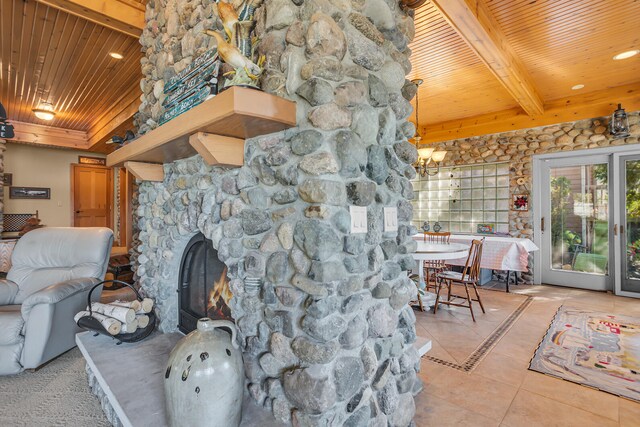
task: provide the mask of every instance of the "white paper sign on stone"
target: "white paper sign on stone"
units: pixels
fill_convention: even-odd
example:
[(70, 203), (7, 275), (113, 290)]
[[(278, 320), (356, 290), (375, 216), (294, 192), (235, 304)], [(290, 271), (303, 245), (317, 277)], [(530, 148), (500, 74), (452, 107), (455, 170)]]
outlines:
[(398, 231), (397, 207), (384, 207), (384, 231), (389, 232)]
[(351, 226), (351, 233), (367, 233), (367, 211), (366, 207), (356, 206), (350, 206)]

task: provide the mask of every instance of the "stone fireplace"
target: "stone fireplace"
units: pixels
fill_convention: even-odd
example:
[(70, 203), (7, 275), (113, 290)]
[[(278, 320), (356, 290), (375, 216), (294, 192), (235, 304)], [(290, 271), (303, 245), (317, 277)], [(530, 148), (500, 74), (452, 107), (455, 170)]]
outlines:
[(181, 261), (180, 266), (178, 287), (179, 291), (179, 302), (178, 329), (184, 333), (188, 333), (196, 329), (197, 319), (204, 317), (208, 317), (214, 320), (233, 320), (229, 304), (232, 296), (227, 275), (227, 266), (218, 257), (218, 251), (214, 249), (212, 242), (199, 232), (190, 240), (185, 249)]
[[(199, 155), (165, 164), (163, 182), (139, 181), (137, 216), (138, 244), (133, 250), (137, 276), (145, 294), (155, 298), (162, 332), (176, 331), (181, 321), (184, 278), (207, 285), (225, 270), (231, 296), (227, 303), (238, 327), (245, 366), (247, 394), (282, 422), (303, 426), (410, 426), (415, 410), (413, 396), (423, 388), (416, 374), (419, 367), (414, 314), (408, 303), (416, 289), (405, 273), (412, 267), (416, 244), (411, 237), (417, 230), (411, 224), (413, 191), (409, 180), (414, 177), (415, 147), (406, 140), (414, 134), (414, 126), (407, 121), (416, 87), (404, 79), (410, 69), (408, 43), (413, 36), (413, 20), (393, 1), (266, 0), (257, 11), (256, 36), (261, 40), (257, 49), (267, 57), (261, 82), (262, 90), (297, 102), (297, 128), (245, 140), (243, 166), (231, 169), (208, 165)], [(138, 121), (141, 134), (155, 128), (162, 111), (163, 83), (215, 43), (202, 34), (203, 29), (222, 29), (214, 2), (197, 0), (150, 0), (147, 5), (147, 26), (140, 41), (147, 56), (142, 60), (144, 93)], [(367, 208), (367, 232), (351, 233), (350, 205)], [(190, 269), (184, 269), (185, 258), (208, 260), (214, 255), (225, 267)], [(398, 229), (385, 229), (383, 208), (397, 208)]]

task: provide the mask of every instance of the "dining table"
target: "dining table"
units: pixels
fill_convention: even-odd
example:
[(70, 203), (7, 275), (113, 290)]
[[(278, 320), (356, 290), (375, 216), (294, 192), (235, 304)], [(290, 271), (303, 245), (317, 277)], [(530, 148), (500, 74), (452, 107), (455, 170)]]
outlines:
[[(424, 261), (449, 260), (454, 260), (468, 256), (470, 245), (459, 243), (441, 243), (417, 241), (417, 249), (412, 255), (417, 262), (420, 289), (424, 289), (426, 285), (424, 281), (424, 270), (423, 265)], [(422, 297), (422, 304), (429, 307), (435, 305), (436, 294), (430, 292), (426, 292)]]
[[(519, 284), (517, 272), (527, 272), (529, 269), (529, 258), (531, 253), (540, 249), (529, 238), (518, 238), (509, 236), (466, 234), (451, 234), (449, 242), (454, 243), (470, 244), (474, 240), (484, 240), (482, 258), (480, 264), (481, 272), (480, 285), (484, 284), (492, 279), (492, 275), (493, 271), (506, 271), (506, 291), (509, 292), (509, 278), (513, 272), (515, 285)], [(454, 266), (464, 266), (466, 259), (466, 255), (457, 259), (448, 259), (446, 264)], [(424, 233), (413, 234), (413, 239), (419, 242), (424, 241)]]

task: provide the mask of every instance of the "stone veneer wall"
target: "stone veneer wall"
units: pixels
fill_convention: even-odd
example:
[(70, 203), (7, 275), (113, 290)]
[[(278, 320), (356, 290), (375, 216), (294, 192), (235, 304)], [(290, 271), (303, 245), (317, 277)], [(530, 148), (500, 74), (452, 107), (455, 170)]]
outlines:
[[(237, 323), (245, 361), (248, 391), (259, 403), (272, 410), (277, 419), (301, 426), (409, 426), (416, 411), (413, 396), (423, 388), (416, 374), (419, 367), (413, 311), (407, 304), (416, 289), (405, 273), (413, 264), (411, 254), (417, 245), (410, 237), (417, 230), (410, 226), (413, 168), (418, 153), (406, 138), (414, 134), (414, 126), (407, 121), (416, 87), (404, 79), (410, 69), (408, 43), (413, 36), (413, 20), (398, 8), (397, 1), (375, 0), (266, 0), (257, 13), (256, 35), (261, 39), (259, 50), (267, 57), (262, 86), (265, 90), (297, 101), (298, 128), (245, 141), (245, 165), (229, 170), (205, 165), (199, 156), (165, 165), (164, 183), (142, 182), (139, 186), (137, 271), (143, 291), (156, 298), (163, 331), (175, 331), (177, 322), (177, 276), (182, 250), (191, 236), (201, 230), (212, 242), (227, 266), (234, 296), (231, 307)], [(211, 1), (150, 0), (147, 5), (147, 26), (140, 41), (147, 52), (143, 64), (143, 101), (138, 119), (141, 133), (150, 130), (161, 112), (163, 80), (187, 65), (194, 56), (211, 46), (211, 40), (201, 35), (203, 28), (222, 28)], [(350, 234), (349, 204), (368, 207), (368, 233)], [(398, 207), (399, 231), (383, 232), (383, 210), (387, 206)], [(264, 285), (257, 287), (243, 279), (261, 277)]]
[[(0, 140), (0, 177), (3, 177), (5, 168), (4, 167), (4, 152), (6, 149), (6, 140)], [(4, 202), (4, 187), (3, 184), (0, 188), (0, 234), (3, 230), (3, 224)]]
[[(511, 165), (510, 182), (510, 194), (529, 194), (532, 189), (532, 155), (605, 147), (638, 143), (640, 136), (640, 112), (629, 113), (631, 136), (624, 139), (613, 139), (608, 132), (609, 117), (596, 118), (548, 126), (446, 141), (432, 145), (438, 149), (445, 149), (448, 153), (442, 165), (447, 166), (509, 161)], [(533, 234), (532, 216), (533, 212), (532, 200), (530, 200), (530, 209), (525, 212), (511, 211), (509, 227), (511, 236), (532, 238)], [(532, 283), (532, 257), (530, 257), (530, 271), (522, 274), (522, 279), (528, 283)], [(524, 178), (526, 182), (520, 186), (517, 182), (519, 178)]]

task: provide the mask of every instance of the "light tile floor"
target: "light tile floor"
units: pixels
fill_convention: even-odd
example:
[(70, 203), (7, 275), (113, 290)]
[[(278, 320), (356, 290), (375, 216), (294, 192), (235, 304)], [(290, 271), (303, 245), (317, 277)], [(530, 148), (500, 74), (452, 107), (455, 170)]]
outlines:
[(528, 364), (558, 308), (563, 305), (640, 317), (640, 299), (622, 298), (605, 293), (550, 286), (512, 286), (512, 294), (496, 291), (480, 291), (487, 313), (483, 315), (475, 302), (477, 323), (472, 323), (468, 309), (455, 307), (439, 309), (437, 314), (416, 312), (418, 334), (431, 338), (433, 347), (427, 355), (460, 364), (469, 356), (484, 339), (526, 299), (525, 295), (533, 297), (531, 303), (508, 331), (487, 354), (470, 374), (422, 358), (421, 374), (425, 389), (416, 399), (416, 414), (415, 421), (417, 426), (500, 426), (508, 427), (561, 426), (628, 426), (640, 427), (640, 404), (623, 398), (528, 370)]

